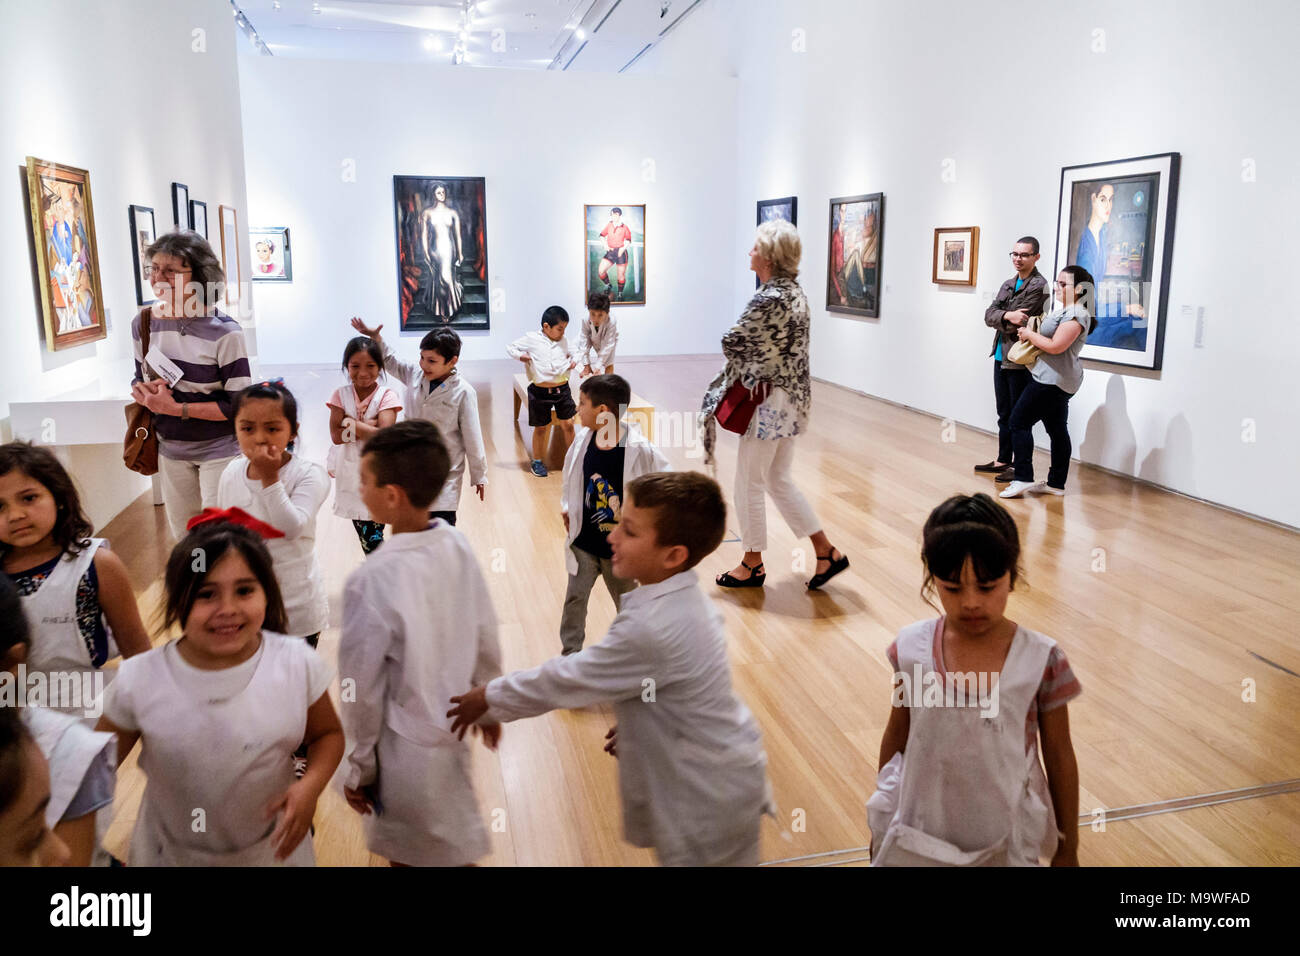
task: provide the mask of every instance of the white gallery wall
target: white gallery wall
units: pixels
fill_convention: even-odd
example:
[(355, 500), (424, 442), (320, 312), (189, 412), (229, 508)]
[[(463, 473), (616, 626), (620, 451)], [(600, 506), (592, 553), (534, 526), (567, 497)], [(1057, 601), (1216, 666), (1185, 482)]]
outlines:
[[(755, 199), (797, 194), (805, 254), (802, 278), (813, 305), (812, 368), (814, 376), (978, 427), (995, 428), (988, 332), (981, 314), (1010, 270), (1006, 253), (1027, 232), (1043, 241), (1043, 274), (1053, 269), (1060, 169), (1065, 166), (1173, 151), (1183, 155), (1162, 372), (1091, 365), (1069, 411), (1075, 454), (1084, 460), (1290, 525), (1300, 525), (1300, 400), (1293, 384), (1300, 328), (1290, 304), (1300, 235), (1288, 222), (1300, 204), (1300, 130), (1295, 121), (1294, 38), (1300, 30), (1300, 4), (1271, 0), (1227, 5), (1209, 0), (1015, 4), (986, 0), (929, 0), (919, 3), (848, 0), (708, 0), (633, 69), (668, 76), (737, 75), (736, 229), (752, 229)], [(824, 310), (829, 197), (884, 192), (883, 303), (879, 320), (841, 316)], [(975, 290), (936, 287), (929, 281), (934, 227), (981, 227), (979, 279)], [(733, 313), (753, 291), (751, 275), (732, 269)], [(1195, 344), (1195, 314), (1204, 308), (1202, 345)], [(993, 441), (972, 453), (971, 464), (990, 458)]]
[[(490, 331), (462, 333), (464, 360), (504, 358), (508, 342), (538, 325), (544, 307), (560, 303), (571, 314), (570, 338), (577, 341), (576, 320), (584, 315), (584, 203), (646, 203), (647, 304), (615, 307), (622, 356), (716, 352), (721, 333), (734, 318), (732, 272), (748, 260), (734, 233), (735, 82), (719, 76), (706, 81), (265, 57), (241, 52), (240, 65), (251, 224), (291, 228), (293, 282), (257, 284), (259, 350), (263, 362), (340, 363), (352, 314), (383, 325), (385, 337), (396, 337), (399, 326), (393, 175), (485, 176), (489, 286), (492, 298)], [(422, 332), (403, 334), (399, 350), (413, 359)]]
[[(219, 203), (238, 208), (244, 274), (247, 256), (243, 156), (233, 20), (227, 0), (42, 0), (38, 3), (0, 2), (0, 57), (7, 87), (0, 101), (0, 153), (5, 169), (0, 236), (0, 415), (4, 439), (9, 439), (9, 403), (128, 395), (132, 371), (130, 323), (137, 309), (128, 206), (152, 206), (159, 235), (173, 227), (170, 186), (174, 180), (189, 185), (190, 197), (208, 202), (209, 235), (217, 245)], [(29, 236), (31, 217), (24, 200), (22, 167), (28, 155), (89, 170), (108, 338), (54, 353), (46, 349)], [(92, 521), (100, 527), (149, 487), (148, 481), (125, 470), (121, 460), (122, 429), (104, 437), (104, 444), (63, 446), (57, 450), (76, 476)]]

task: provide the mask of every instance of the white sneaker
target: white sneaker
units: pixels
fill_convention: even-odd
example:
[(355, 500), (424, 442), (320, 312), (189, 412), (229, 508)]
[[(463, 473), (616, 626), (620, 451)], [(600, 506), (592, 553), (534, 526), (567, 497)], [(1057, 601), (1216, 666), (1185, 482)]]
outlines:
[(1038, 490), (1044, 493), (1060, 497), (1065, 496), (1066, 492), (1064, 488), (1056, 488), (1045, 484)]
[(1027, 491), (1036, 491), (1040, 490), (1041, 482), (1031, 482), (1013, 480), (1006, 489), (1000, 492), (1000, 497), (1006, 499), (1022, 497)]

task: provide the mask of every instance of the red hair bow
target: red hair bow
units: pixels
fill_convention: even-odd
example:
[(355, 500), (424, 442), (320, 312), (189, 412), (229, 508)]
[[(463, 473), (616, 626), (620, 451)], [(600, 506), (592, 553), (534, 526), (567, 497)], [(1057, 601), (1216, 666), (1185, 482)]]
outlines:
[(187, 530), (192, 530), (201, 525), (214, 522), (229, 522), (252, 530), (264, 539), (285, 537), (283, 532), (236, 507), (225, 509), (207, 508), (187, 522)]

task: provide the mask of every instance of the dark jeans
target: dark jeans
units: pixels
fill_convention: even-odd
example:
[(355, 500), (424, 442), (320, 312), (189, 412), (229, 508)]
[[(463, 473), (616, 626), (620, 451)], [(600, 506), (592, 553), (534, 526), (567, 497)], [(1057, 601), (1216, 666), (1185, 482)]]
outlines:
[(1032, 379), (1026, 386), (1010, 416), (1010, 423), (1014, 453), (1015, 481), (1033, 482), (1033, 444), (1032, 429), (1035, 423), (1042, 421), (1050, 439), (1051, 462), (1047, 482), (1053, 488), (1064, 489), (1071, 455), (1072, 447), (1067, 425), (1069, 394), (1055, 385), (1046, 385)]
[(1020, 367), (1014, 370), (1006, 370), (1002, 369), (1000, 360), (994, 359), (994, 382), (999, 442), (998, 447), (997, 461), (1010, 465), (1013, 461), (1013, 450), (1012, 435), (1009, 423), (1011, 414), (1027, 384), (1032, 380), (1028, 368)]

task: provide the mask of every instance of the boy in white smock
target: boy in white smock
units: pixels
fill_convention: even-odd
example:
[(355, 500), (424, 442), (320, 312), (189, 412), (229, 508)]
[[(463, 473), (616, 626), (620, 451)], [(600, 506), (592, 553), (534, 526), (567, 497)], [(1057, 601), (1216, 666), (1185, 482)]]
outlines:
[[(491, 680), (501, 673), (496, 620), (484, 579), (465, 536), (441, 519), (430, 519), (427, 513), (449, 470), (449, 454), (434, 424), (415, 418), (388, 427), (367, 442), (363, 450), (361, 495), (372, 515), (392, 528), (393, 536), (346, 579), (339, 656), (340, 673), (355, 682), (355, 700), (344, 704), (341, 713), (349, 742), (344, 773), (345, 796), (353, 809), (364, 815), (368, 848), (396, 865), (442, 866), (469, 865), (489, 852), (489, 843), (472, 788), (468, 746), (452, 734), (445, 710), (447, 697), (467, 685)], [(484, 740), (494, 749), (500, 734), (500, 726), (483, 726)]]
[(382, 349), (385, 370), (406, 386), (404, 406), (408, 419), (423, 419), (437, 426), (449, 454), (450, 469), (445, 482), (430, 508), (429, 517), (442, 519), (454, 526), (466, 470), (478, 496), (483, 501), (487, 482), (487, 458), (481, 431), (476, 390), (456, 369), (461, 349), (461, 339), (453, 329), (441, 328), (428, 332), (420, 341), (420, 360), (417, 365), (400, 361), (380, 335), (382, 324), (370, 330), (360, 319), (352, 319), (354, 328), (371, 337)]
[(456, 732), (482, 718), (508, 721), (542, 714), (552, 709), (584, 707), (605, 700), (613, 703), (617, 723), (607, 737), (606, 750), (618, 758), (625, 838), (635, 846), (653, 847), (661, 865), (753, 865), (759, 862), (759, 820), (771, 808), (760, 729), (747, 708), (733, 693), (722, 617), (700, 588), (694, 567), (720, 544), (725, 529), (725, 505), (718, 484), (698, 471), (648, 474), (629, 482), (621, 519), (610, 536), (615, 574), (637, 580), (640, 586), (623, 597), (621, 610), (602, 641), (572, 655), (555, 658), (538, 667), (508, 674), (453, 699)]

